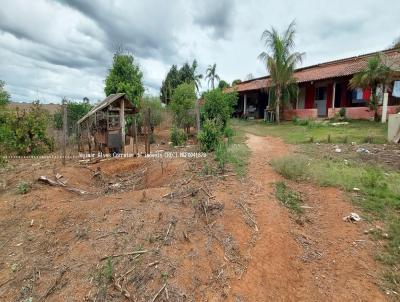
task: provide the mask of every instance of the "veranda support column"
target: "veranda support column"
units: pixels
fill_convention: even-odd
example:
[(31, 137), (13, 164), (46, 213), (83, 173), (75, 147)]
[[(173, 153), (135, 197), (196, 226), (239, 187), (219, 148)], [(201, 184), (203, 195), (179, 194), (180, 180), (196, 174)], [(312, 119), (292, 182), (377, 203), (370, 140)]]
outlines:
[(336, 82), (334, 82), (333, 87), (332, 102), (332, 109), (335, 109), (335, 103), (336, 87)]
[(244, 104), (243, 115), (245, 116), (247, 112), (246, 113), (247, 109), (247, 94), (244, 94)]
[(382, 114), (381, 121), (382, 123), (386, 123), (387, 115), (388, 99), (388, 94), (386, 91), (384, 94), (382, 110)]

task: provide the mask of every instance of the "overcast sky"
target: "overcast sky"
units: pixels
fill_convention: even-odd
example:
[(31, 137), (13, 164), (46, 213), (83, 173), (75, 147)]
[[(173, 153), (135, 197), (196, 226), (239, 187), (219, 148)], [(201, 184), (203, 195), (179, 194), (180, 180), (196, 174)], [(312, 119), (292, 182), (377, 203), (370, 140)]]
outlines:
[[(259, 37), (263, 30), (273, 26), (283, 31), (294, 18), (297, 23), (296, 50), (307, 53), (302, 66), (383, 49), (389, 47), (395, 38), (400, 36), (400, 1), (352, 0), (307, 1), (289, 0), (285, 1), (245, 0), (234, 1), (136, 0), (95, 1), (87, 0), (2, 0), (0, 12), (0, 79), (5, 80), (14, 101), (31, 101), (37, 99), (47, 103), (58, 102), (64, 97), (79, 100), (86, 96), (93, 102), (104, 97), (104, 80), (112, 61), (112, 54), (120, 44), (134, 55), (144, 74), (144, 83), (147, 93), (157, 95), (162, 81), (171, 65), (198, 59), (200, 73), (204, 73), (209, 64), (217, 63), (217, 72), (221, 78), (229, 82), (237, 78), (244, 79), (250, 73), (255, 77), (266, 75), (265, 67), (256, 57), (264, 49)], [(204, 81), (202, 89), (208, 89)]]

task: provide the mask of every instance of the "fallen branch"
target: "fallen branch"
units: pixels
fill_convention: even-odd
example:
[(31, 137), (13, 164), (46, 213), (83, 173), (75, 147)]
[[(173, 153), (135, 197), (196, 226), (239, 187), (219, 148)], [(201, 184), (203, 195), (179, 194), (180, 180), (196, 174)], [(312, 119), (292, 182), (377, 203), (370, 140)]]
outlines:
[(204, 187), (199, 188), (204, 191), (209, 198), (213, 198), (216, 197), (211, 194), (205, 189), (204, 188)]
[(159, 261), (155, 261), (153, 262), (148, 264), (147, 266), (150, 267), (154, 266), (159, 264)]
[(69, 269), (66, 267), (64, 267), (61, 271), (59, 275), (54, 282), (47, 290), (44, 296), (39, 299), (39, 301), (43, 301), (49, 296), (53, 293), (59, 284), (63, 276), (66, 272)]
[(164, 244), (166, 241), (168, 236), (173, 223), (171, 222), (168, 227), (166, 234), (164, 238)]
[(202, 204), (205, 215), (206, 221), (207, 226), (209, 222), (208, 219), (207, 211), (206, 206), (204, 201)]
[(59, 180), (55, 181), (51, 179), (46, 176), (40, 176), (38, 179), (38, 181), (49, 185), (52, 186), (57, 186), (66, 188), (69, 191), (82, 195), (89, 194), (93, 194), (81, 189), (72, 187), (67, 187), (67, 185), (63, 182)]
[(156, 301), (156, 300), (161, 293), (166, 287), (166, 282), (160, 289), (157, 293), (153, 298), (151, 301), (152, 302)]
[(248, 210), (242, 203), (238, 202), (239, 204), (243, 209), (247, 215), (248, 217), (254, 225), (255, 231), (257, 232), (259, 231), (257, 223), (253, 218), (251, 214), (250, 214)]
[(100, 260), (100, 261), (110, 258), (110, 257), (113, 258), (124, 256), (139, 255), (143, 254), (148, 252), (148, 250), (139, 250), (141, 251), (136, 251), (128, 253), (116, 254), (108, 256), (102, 257)]
[(114, 232), (103, 235), (96, 238), (96, 240), (108, 237), (109, 236), (117, 234), (128, 234), (128, 232), (126, 231), (116, 231), (118, 232)]

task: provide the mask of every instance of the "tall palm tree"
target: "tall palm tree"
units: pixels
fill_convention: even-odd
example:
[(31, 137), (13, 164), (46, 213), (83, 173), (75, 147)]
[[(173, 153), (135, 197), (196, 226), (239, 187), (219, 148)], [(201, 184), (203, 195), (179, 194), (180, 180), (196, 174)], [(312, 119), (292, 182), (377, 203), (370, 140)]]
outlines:
[(270, 30), (265, 30), (262, 34), (261, 39), (264, 43), (266, 50), (259, 55), (259, 59), (265, 63), (271, 78), (271, 84), (269, 98), (275, 106), (276, 114), (276, 121), (280, 123), (280, 112), (282, 102), (286, 102), (294, 99), (297, 94), (298, 88), (294, 74), (296, 64), (301, 63), (304, 53), (294, 52), (293, 51), (295, 44), (294, 40), (295, 34), (295, 21), (292, 21), (284, 33), (281, 36), (273, 26)]
[(392, 71), (390, 67), (386, 65), (383, 61), (383, 54), (377, 54), (368, 60), (366, 68), (360, 72), (354, 75), (352, 79), (350, 80), (349, 85), (352, 89), (359, 88), (371, 88), (372, 91), (369, 104), (370, 109), (374, 111), (374, 120), (379, 122), (378, 108), (379, 100), (376, 94), (378, 85), (382, 85), (385, 86), (390, 80)]
[(206, 71), (206, 75), (205, 79), (207, 80), (208, 78), (208, 84), (209, 86), (211, 81), (211, 86), (213, 90), (215, 87), (215, 80), (220, 80), (220, 78), (218, 74), (216, 74), (216, 63), (212, 64), (214, 65), (209, 65)]
[(203, 75), (201, 74), (197, 74), (196, 71), (198, 64), (196, 59), (194, 59), (192, 63), (192, 64), (191, 68), (193, 81), (195, 85), (197, 92), (199, 92), (199, 88), (201, 87), (201, 80), (203, 77)]

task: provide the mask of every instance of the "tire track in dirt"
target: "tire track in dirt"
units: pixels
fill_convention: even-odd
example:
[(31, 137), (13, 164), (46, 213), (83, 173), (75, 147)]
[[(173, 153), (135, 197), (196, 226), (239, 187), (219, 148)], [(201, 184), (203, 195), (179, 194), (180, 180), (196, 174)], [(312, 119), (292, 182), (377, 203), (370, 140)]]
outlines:
[[(280, 138), (264, 137), (248, 135), (247, 143), (252, 152), (248, 175), (251, 181), (260, 187), (258, 194), (248, 197), (256, 217), (259, 230), (258, 240), (251, 254), (252, 258), (246, 273), (242, 278), (231, 282), (231, 293), (237, 297), (242, 297), (244, 301), (386, 301), (386, 298), (375, 283), (377, 279), (377, 267), (372, 257), (374, 250), (373, 244), (363, 232), (368, 226), (363, 222), (356, 224), (346, 223), (341, 219), (351, 211), (356, 211), (350, 203), (344, 200), (342, 192), (334, 188), (317, 188), (310, 184), (298, 184), (289, 182), (290, 186), (305, 194), (307, 206), (313, 207), (306, 214), (310, 222), (300, 226), (290, 217), (287, 210), (276, 201), (273, 195), (273, 183), (282, 179), (267, 163), (272, 159), (293, 151), (293, 147), (284, 144)], [(321, 257), (308, 259), (310, 253)]]

